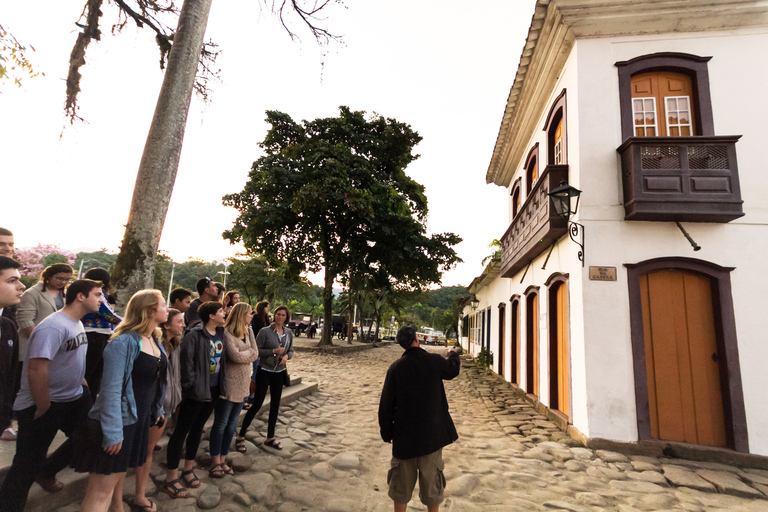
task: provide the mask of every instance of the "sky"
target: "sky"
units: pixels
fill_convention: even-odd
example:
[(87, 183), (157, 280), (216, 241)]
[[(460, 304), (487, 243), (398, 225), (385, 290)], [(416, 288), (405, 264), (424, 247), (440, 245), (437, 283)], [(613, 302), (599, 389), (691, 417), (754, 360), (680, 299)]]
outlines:
[[(534, 8), (535, 0), (484, 0), (473, 2), (450, 0), (347, 0), (328, 9), (324, 23), (332, 33), (342, 36), (342, 42), (320, 46), (295, 18), (291, 26), (301, 40), (291, 40), (274, 15), (254, 0), (214, 1), (205, 37), (219, 45), (220, 83), (214, 83), (210, 103), (193, 95), (177, 178), (159, 247), (178, 263), (191, 258), (222, 260), (244, 250), (222, 239), (221, 233), (232, 226), (238, 212), (222, 205), (221, 196), (242, 190), (269, 126), (264, 120), (266, 110), (283, 111), (298, 121), (337, 115), (340, 104), (410, 124), (424, 139), (414, 150), (422, 156), (405, 170), (410, 177), (425, 186), (429, 204), (428, 232), (457, 232), (464, 240), (455, 249), (464, 262), (443, 275), (442, 286), (467, 285), (482, 272), (481, 260), (492, 251), (487, 245), (509, 227), (507, 190), (484, 181)], [(63, 112), (68, 62), (84, 0), (7, 1), (0, 10), (0, 23), (22, 43), (36, 48), (28, 57), (46, 75), (24, 80), (21, 89), (6, 83), (0, 90), (0, 226), (13, 230), (17, 247), (56, 243), (68, 250), (100, 249), (117, 252), (124, 234), (135, 178), (163, 76), (158, 64), (159, 53), (149, 30), (137, 30), (130, 22), (120, 34), (111, 33), (117, 11), (110, 4), (103, 8), (101, 41), (92, 41), (87, 51), (79, 99), (81, 122), (70, 125)], [(308, 276), (321, 285), (321, 276)]]

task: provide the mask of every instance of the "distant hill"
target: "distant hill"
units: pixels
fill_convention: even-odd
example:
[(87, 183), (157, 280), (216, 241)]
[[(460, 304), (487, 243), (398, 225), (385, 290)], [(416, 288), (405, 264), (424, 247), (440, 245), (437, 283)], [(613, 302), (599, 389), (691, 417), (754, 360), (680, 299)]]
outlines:
[(429, 291), (427, 300), (424, 301), (423, 304), (430, 307), (437, 307), (447, 310), (451, 308), (453, 301), (456, 296), (464, 296), (468, 295), (467, 288), (459, 285), (459, 286), (442, 287), (438, 289)]

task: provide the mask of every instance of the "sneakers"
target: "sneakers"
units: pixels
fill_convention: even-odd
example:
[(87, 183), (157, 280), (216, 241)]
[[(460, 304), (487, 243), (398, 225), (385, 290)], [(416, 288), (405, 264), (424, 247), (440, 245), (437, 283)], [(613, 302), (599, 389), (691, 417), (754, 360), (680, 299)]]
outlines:
[(17, 435), (15, 430), (11, 427), (7, 427), (3, 432), (1, 436), (0, 434), (0, 440), (7, 441), (14, 441), (17, 439)]

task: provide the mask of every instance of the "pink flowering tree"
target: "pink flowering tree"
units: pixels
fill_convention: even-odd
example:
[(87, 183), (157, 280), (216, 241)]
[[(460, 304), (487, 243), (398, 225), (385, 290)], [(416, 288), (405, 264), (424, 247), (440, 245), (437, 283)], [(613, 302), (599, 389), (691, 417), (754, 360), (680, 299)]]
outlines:
[(75, 253), (61, 248), (59, 245), (51, 244), (38, 244), (36, 247), (21, 249), (16, 249), (15, 253), (18, 260), (22, 266), (20, 272), (22, 276), (33, 277), (39, 276), (43, 269), (48, 266), (57, 263), (66, 263), (73, 266), (76, 258)]

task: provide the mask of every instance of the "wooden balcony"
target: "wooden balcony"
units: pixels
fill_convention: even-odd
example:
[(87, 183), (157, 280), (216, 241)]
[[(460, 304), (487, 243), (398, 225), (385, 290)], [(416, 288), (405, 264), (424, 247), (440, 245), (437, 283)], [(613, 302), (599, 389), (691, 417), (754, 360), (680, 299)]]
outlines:
[(625, 220), (656, 221), (728, 222), (744, 215), (740, 190), (735, 145), (741, 136), (699, 136), (695, 137), (662, 137), (652, 138), (630, 137), (616, 150), (621, 154), (625, 215)]
[(533, 259), (546, 250), (558, 239), (567, 233), (567, 226), (565, 221), (557, 215), (551, 200), (548, 195), (550, 191), (560, 185), (560, 181), (568, 181), (568, 165), (551, 165), (546, 167), (501, 240), (502, 247), (501, 266), (501, 277), (512, 277), (530, 263)]

